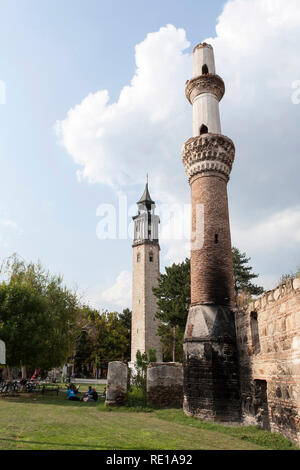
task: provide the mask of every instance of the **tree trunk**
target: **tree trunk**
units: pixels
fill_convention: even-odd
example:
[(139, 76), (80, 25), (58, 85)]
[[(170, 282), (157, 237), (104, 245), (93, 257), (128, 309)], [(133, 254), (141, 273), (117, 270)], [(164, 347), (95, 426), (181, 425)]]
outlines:
[(22, 379), (27, 379), (27, 373), (26, 366), (24, 365), (22, 365), (21, 368)]
[(176, 362), (176, 326), (174, 326), (173, 329), (173, 343), (172, 358), (173, 362)]
[(12, 381), (12, 377), (11, 370), (9, 366), (7, 366), (7, 370), (8, 380), (11, 381)]

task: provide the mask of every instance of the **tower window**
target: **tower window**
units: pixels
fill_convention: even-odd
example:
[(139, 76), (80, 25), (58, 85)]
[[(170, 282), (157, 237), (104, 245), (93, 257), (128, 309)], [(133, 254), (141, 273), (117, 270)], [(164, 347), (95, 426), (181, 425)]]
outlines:
[(205, 124), (202, 124), (201, 128), (200, 126), (200, 135), (208, 133), (208, 128)]
[(218, 244), (219, 240), (218, 238), (218, 234), (215, 234), (215, 244)]
[(137, 257), (137, 261), (139, 264), (140, 260), (140, 255), (138, 252)]
[(151, 252), (149, 255), (149, 261), (152, 262), (153, 262), (153, 255)]
[(205, 63), (202, 67), (202, 74), (208, 74), (209, 72), (208, 68), (206, 64)]

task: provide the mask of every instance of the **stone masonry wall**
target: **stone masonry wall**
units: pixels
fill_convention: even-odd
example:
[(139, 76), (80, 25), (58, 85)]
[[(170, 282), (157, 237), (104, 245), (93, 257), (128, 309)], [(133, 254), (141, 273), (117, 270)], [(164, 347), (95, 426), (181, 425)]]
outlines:
[(249, 305), (247, 310), (236, 312), (236, 325), (238, 349), (239, 353), (242, 408), (244, 423), (259, 424), (263, 427), (280, 433), (300, 444), (300, 278), (296, 278), (264, 294), (257, 300)]
[(182, 364), (173, 362), (167, 363), (159, 363), (150, 363), (147, 370), (147, 402), (149, 405), (153, 405), (161, 407), (172, 406), (182, 406), (183, 400), (183, 368)]
[(157, 285), (159, 274), (159, 245), (156, 243), (144, 243), (133, 247), (133, 281), (132, 310), (132, 326), (131, 349), (131, 361), (135, 362), (137, 349), (142, 352), (147, 351), (151, 348), (155, 348), (157, 353), (157, 361), (162, 360), (162, 348), (160, 338), (156, 333), (159, 324), (158, 320), (154, 318), (157, 310), (156, 299), (151, 288)]

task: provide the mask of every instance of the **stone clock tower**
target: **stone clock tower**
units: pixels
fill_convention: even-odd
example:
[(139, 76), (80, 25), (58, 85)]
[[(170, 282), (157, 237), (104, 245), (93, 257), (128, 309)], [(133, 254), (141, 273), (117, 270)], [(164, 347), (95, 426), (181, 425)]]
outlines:
[(160, 322), (155, 318), (156, 310), (156, 299), (151, 289), (157, 285), (160, 270), (159, 265), (159, 248), (158, 231), (159, 218), (155, 213), (155, 204), (150, 196), (147, 182), (144, 192), (141, 198), (138, 202), (138, 215), (134, 216), (133, 266), (132, 283), (132, 326), (131, 349), (131, 365), (135, 362), (138, 349), (142, 353), (150, 349), (156, 349), (157, 362), (162, 361), (162, 348), (159, 335), (157, 337), (157, 329)]
[(240, 420), (240, 408), (238, 368), (234, 316), (231, 309), (234, 304), (234, 291), (233, 268), (227, 194), (227, 186), (235, 154), (235, 148), (233, 142), (221, 133), (219, 103), (225, 92), (224, 82), (215, 72), (214, 52), (211, 45), (204, 43), (196, 46), (193, 52), (193, 77), (186, 82), (186, 96), (193, 108), (193, 136), (183, 146), (182, 157), (191, 190), (192, 218), (191, 261), (191, 303), (184, 338), (184, 410), (186, 414), (206, 419), (227, 422), (235, 422)]

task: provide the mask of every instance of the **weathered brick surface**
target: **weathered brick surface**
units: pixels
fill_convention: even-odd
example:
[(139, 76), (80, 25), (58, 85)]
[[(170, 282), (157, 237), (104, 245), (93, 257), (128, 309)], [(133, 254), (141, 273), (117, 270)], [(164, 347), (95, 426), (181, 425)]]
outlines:
[[(249, 306), (247, 310), (236, 312), (236, 326), (240, 366), (240, 372), (243, 418), (246, 423), (259, 423), (273, 431), (277, 431), (300, 444), (300, 279), (295, 279), (294, 281), (266, 293)], [(251, 326), (251, 312), (256, 312), (257, 316), (259, 343), (254, 336)], [(261, 384), (264, 380), (266, 384), (266, 392), (265, 401), (261, 400), (259, 389), (257, 397), (257, 384)]]
[(147, 402), (149, 405), (153, 405), (161, 407), (172, 406), (182, 406), (183, 400), (183, 369), (182, 364), (173, 362), (169, 363), (150, 363), (147, 370)]
[(185, 333), (184, 346), (184, 410), (186, 414), (204, 419), (214, 420), (227, 423), (235, 423), (240, 421), (241, 412), (240, 407), (240, 389), (238, 373), (238, 364), (233, 313), (227, 307), (208, 306), (194, 306), (190, 310)]
[(197, 227), (197, 207), (203, 204), (204, 214), (204, 241), (203, 246), (199, 249), (192, 249), (191, 254), (191, 305), (199, 303), (211, 303), (217, 305), (232, 305), (234, 297), (233, 274), (233, 265), (232, 260), (227, 193), (227, 183), (223, 178), (211, 175), (209, 176), (203, 176), (193, 180), (191, 187), (192, 209), (192, 232), (199, 234), (201, 227)]
[[(230, 423), (240, 422), (240, 393), (234, 315), (230, 309), (234, 304), (234, 284), (227, 193), (227, 185), (235, 154), (234, 144), (230, 139), (222, 135), (220, 122), (218, 101), (222, 98), (224, 91), (224, 83), (215, 73), (213, 48), (203, 44), (194, 49), (194, 72), (198, 73), (187, 84), (187, 96), (193, 106), (193, 137), (183, 145), (182, 158), (191, 188), (192, 218), (191, 257), (191, 305), (187, 321), (184, 340), (184, 410), (187, 415)], [(206, 73), (202, 70), (205, 65)]]

